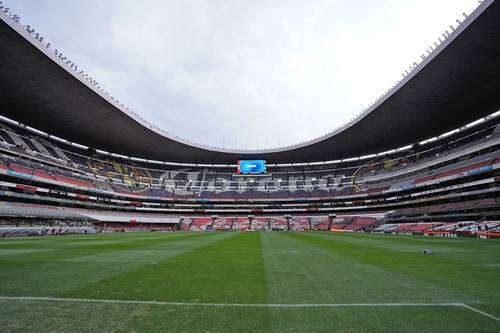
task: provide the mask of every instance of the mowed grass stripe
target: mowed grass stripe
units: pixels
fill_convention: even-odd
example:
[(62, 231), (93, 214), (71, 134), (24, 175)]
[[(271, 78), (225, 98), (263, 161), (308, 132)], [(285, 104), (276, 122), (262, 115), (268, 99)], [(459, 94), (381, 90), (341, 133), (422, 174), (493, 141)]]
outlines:
[[(265, 258), (269, 284), (274, 286), (269, 290), (274, 295), (270, 298), (273, 302), (288, 303), (385, 303), (389, 302), (400, 303), (416, 302), (421, 303), (438, 302), (457, 302), (461, 300), (446, 293), (446, 290), (436, 289), (436, 285), (423, 283), (411, 277), (377, 265), (360, 261), (345, 252), (337, 251), (327, 240), (310, 238), (305, 234), (289, 233), (272, 233), (264, 236), (269, 240), (264, 244), (285, 249), (297, 249), (297, 255), (287, 255), (266, 253)], [(294, 290), (293, 294), (288, 290)]]
[[(406, 301), (414, 300), (419, 301), (430, 300), (448, 302), (459, 302), (476, 305), (481, 309), (496, 316), (500, 316), (500, 289), (497, 284), (500, 279), (500, 267), (491, 264), (500, 262), (500, 251), (491, 251), (491, 248), (500, 245), (499, 241), (459, 240), (456, 244), (446, 240), (442, 243), (436, 243), (436, 239), (420, 237), (390, 239), (387, 246), (381, 246), (379, 236), (384, 239), (389, 236), (361, 234), (306, 233), (302, 234), (288, 234), (289, 237), (303, 240), (329, 250), (345, 258), (354, 263), (361, 263), (367, 266), (378, 267), (388, 272), (391, 277), (401, 277), (414, 282), (414, 286), (394, 284), (393, 289), (400, 289), (402, 295), (413, 290), (415, 297)], [(428, 256), (422, 254), (423, 248), (435, 248), (436, 254)], [(453, 247), (457, 251), (439, 251), (443, 248)], [(408, 246), (416, 246), (412, 251), (408, 251)]]
[[(0, 256), (0, 294), (4, 295), (59, 296), (64, 295), (72, 290), (79, 289), (107, 278), (133, 270), (152, 261), (170, 257), (192, 249), (191, 243), (196, 241), (198, 247), (203, 245), (199, 241), (217, 241), (217, 235), (205, 234), (150, 234), (151, 242), (144, 234), (139, 236), (139, 240), (133, 237), (125, 237), (128, 243), (111, 243), (105, 248), (102, 243), (98, 248), (88, 247), (81, 247), (77, 242), (73, 248), (70, 243), (62, 247), (57, 246), (49, 251)], [(85, 238), (92, 242), (112, 239), (110, 237), (100, 237), (103, 235), (95, 235)], [(64, 240), (50, 238), (48, 242), (52, 241), (59, 244), (68, 243), (68, 239)], [(150, 247), (155, 247), (169, 249), (169, 251), (151, 251)]]
[[(349, 256), (365, 262), (369, 262), (411, 275), (420, 280), (432, 283), (446, 284), (446, 288), (463, 290), (464, 283), (468, 286), (467, 291), (477, 296), (491, 297), (491, 290), (498, 290), (497, 285), (500, 278), (500, 241), (496, 240), (458, 239), (457, 240), (429, 238), (423, 236), (403, 237), (392, 237), (388, 235), (344, 233), (308, 233), (305, 235), (323, 238), (334, 242), (323, 243), (336, 248), (336, 253), (350, 252)], [(434, 255), (430, 256), (423, 255), (423, 249), (434, 249)], [(481, 284), (470, 283), (474, 281), (481, 281)], [(431, 269), (433, 274), (428, 274)]]
[(93, 245), (101, 243), (124, 243), (132, 241), (149, 240), (157, 238), (173, 237), (192, 236), (196, 234), (186, 232), (166, 233), (142, 233), (109, 233), (99, 234), (77, 235), (54, 236), (38, 237), (21, 237), (5, 238), (0, 240), (0, 249), (13, 247), (20, 248), (44, 247), (53, 248), (68, 245), (74, 246), (79, 244), (85, 246), (92, 244)]
[(319, 237), (325, 237), (329, 238), (334, 237), (340, 241), (345, 241), (351, 243), (359, 243), (363, 245), (368, 245), (384, 249), (393, 250), (411, 253), (420, 253), (423, 248), (431, 248), (440, 253), (447, 253), (447, 259), (456, 259), (460, 262), (463, 262), (464, 255), (471, 254), (484, 253), (486, 256), (479, 257), (477, 263), (481, 263), (483, 258), (488, 260), (488, 255), (498, 254), (500, 250), (500, 242), (496, 240), (489, 240), (486, 242), (471, 238), (439, 238), (422, 236), (374, 234), (356, 233), (323, 233), (317, 232), (307, 234)]
[[(28, 265), (39, 264), (43, 265), (47, 262), (62, 260), (66, 260), (88, 254), (90, 255), (115, 251), (137, 249), (172, 241), (178, 241), (210, 236), (210, 234), (200, 234), (172, 233), (170, 234), (136, 234), (132, 238), (129, 234), (122, 238), (118, 236), (109, 237), (108, 235), (91, 235), (84, 237), (74, 238), (70, 236), (49, 237), (45, 238), (43, 242), (33, 242), (28, 239), (16, 242), (0, 240), (0, 253), (7, 252), (6, 254), (0, 256), (0, 260), (11, 261), (15, 261), (18, 265), (22, 265), (24, 260), (29, 261)], [(34, 252), (29, 256), (25, 256), (26, 252)]]
[[(247, 303), (267, 303), (267, 282), (261, 252), (260, 238), (258, 233), (220, 233), (216, 237), (223, 237), (214, 242), (150, 265), (144, 265), (132, 271), (105, 279), (81, 289), (67, 293), (64, 297), (98, 299), (149, 300), (176, 302)], [(241, 254), (240, 248), (247, 250)]]

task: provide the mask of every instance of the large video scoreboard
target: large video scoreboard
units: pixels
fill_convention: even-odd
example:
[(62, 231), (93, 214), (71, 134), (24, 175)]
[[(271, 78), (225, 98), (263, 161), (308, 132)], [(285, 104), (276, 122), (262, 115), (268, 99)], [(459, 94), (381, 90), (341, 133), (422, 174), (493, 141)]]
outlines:
[(259, 174), (266, 173), (266, 161), (262, 160), (239, 160), (238, 163), (238, 168), (237, 173), (240, 174)]

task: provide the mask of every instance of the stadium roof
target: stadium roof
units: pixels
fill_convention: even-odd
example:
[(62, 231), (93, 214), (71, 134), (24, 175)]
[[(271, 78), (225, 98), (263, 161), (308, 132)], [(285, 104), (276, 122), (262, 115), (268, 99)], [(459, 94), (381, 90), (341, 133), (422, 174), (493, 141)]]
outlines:
[(310, 162), (332, 160), (376, 153), (414, 143), (440, 134), (492, 113), (500, 109), (500, 5), (493, 0), (486, 0), (481, 5), (401, 81), (372, 106), (350, 123), (323, 137), (304, 143), (279, 149), (257, 150), (233, 150), (203, 146), (171, 135), (153, 126), (120, 104), (58, 58), (51, 49), (40, 43), (21, 26), (13, 21), (4, 13), (0, 13), (0, 64), (1, 78), (0, 83), (1, 115), (5, 116), (64, 139), (94, 148), (122, 155), (162, 161), (217, 164), (234, 163), (237, 159), (259, 158), (275, 163)]

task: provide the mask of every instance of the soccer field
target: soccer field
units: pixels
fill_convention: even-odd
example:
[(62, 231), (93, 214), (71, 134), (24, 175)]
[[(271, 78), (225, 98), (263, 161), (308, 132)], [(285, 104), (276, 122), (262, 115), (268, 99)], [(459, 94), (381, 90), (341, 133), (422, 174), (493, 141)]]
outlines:
[[(0, 331), (31, 331), (202, 332), (386, 332), (391, 331), (424, 332), (500, 332), (500, 242), (495, 240), (457, 239), (443, 239), (408, 236), (353, 234), (273, 232), (248, 232), (241, 233), (150, 233), (11, 239), (0, 239)], [(435, 255), (422, 255), (424, 248), (433, 248)]]

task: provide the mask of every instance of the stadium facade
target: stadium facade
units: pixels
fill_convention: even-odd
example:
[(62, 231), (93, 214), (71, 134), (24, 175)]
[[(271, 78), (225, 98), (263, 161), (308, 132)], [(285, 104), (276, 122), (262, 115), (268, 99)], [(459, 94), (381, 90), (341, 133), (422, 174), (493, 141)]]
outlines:
[[(500, 151), (500, 7), (496, 1), (483, 1), (474, 12), (443, 36), (442, 40), (407, 71), (402, 79), (352, 121), (329, 134), (306, 143), (278, 149), (242, 151), (208, 147), (173, 136), (147, 122), (121, 104), (61, 53), (49, 45), (28, 26), (22, 25), (17, 17), (4, 11), (0, 13), (0, 69), (2, 74), (0, 96), (2, 102), (0, 128), (0, 213), (4, 224), (12, 226), (3, 230), (4, 235), (48, 232), (46, 226), (60, 225), (69, 232), (131, 230), (327, 230), (401, 232), (439, 234), (482, 234), (493, 237), (500, 235)], [(267, 161), (266, 170), (255, 174), (238, 173), (237, 161), (254, 160)]]

